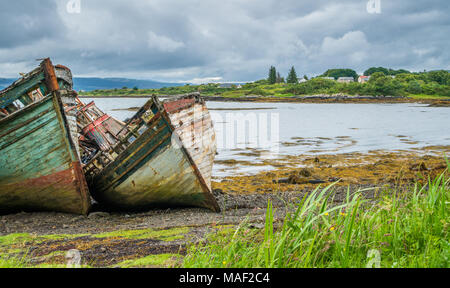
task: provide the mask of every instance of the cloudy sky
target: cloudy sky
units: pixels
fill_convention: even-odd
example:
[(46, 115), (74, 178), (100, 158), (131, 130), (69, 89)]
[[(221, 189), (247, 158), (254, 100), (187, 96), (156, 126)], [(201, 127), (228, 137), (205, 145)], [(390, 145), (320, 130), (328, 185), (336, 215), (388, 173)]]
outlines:
[(351, 68), (361, 73), (370, 66), (381, 66), (414, 70), (450, 69), (450, 4), (448, 0), (310, 0), (126, 0), (16, 0), (0, 2), (0, 77), (16, 77), (19, 72), (27, 72), (36, 65), (36, 58), (51, 57), (53, 61), (70, 67), (76, 76), (123, 77), (169, 81), (208, 82), (212, 79), (223, 81), (250, 81), (265, 78), (270, 65), (275, 65), (285, 77), (290, 66), (294, 65), (299, 75), (316, 75), (330, 68)]

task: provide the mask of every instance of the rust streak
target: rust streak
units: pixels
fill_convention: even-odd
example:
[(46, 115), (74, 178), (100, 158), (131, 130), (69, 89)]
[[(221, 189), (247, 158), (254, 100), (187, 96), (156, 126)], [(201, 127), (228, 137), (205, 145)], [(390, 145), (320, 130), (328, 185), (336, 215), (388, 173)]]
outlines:
[(50, 59), (46, 58), (43, 62), (42, 64), (45, 76), (45, 78), (46, 84), (49, 90), (49, 92), (54, 92), (60, 89), (59, 88), (59, 87), (54, 67)]

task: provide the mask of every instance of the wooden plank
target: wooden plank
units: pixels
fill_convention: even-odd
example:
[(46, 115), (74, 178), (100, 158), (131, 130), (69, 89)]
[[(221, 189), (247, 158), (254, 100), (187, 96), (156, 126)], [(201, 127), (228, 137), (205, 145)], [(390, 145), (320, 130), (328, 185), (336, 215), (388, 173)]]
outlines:
[[(0, 94), (0, 108), (3, 108), (9, 105), (17, 99), (28, 92), (29, 91), (37, 87), (39, 87), (39, 85), (45, 78), (44, 72), (42, 70), (41, 72), (34, 75), (29, 79), (22, 84), (14, 87), (3, 94)], [(47, 94), (47, 90), (46, 92), (45, 90), (43, 94)]]

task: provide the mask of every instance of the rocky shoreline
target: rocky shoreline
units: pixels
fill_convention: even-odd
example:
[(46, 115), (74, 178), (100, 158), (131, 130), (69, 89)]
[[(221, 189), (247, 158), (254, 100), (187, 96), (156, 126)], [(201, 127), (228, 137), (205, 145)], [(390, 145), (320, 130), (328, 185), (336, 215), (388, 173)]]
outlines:
[[(417, 99), (404, 96), (380, 96), (358, 95), (334, 94), (335, 95), (319, 94), (317, 95), (295, 96), (281, 97), (250, 95), (243, 97), (234, 97), (212, 96), (202, 96), (206, 101), (225, 102), (264, 102), (281, 103), (285, 102), (292, 103), (413, 103), (430, 104), (431, 107), (450, 107), (450, 98), (438, 99)], [(133, 95), (127, 96), (111, 95), (93, 96), (83, 95), (78, 98), (148, 98), (153, 95)], [(160, 97), (171, 97), (170, 95)]]

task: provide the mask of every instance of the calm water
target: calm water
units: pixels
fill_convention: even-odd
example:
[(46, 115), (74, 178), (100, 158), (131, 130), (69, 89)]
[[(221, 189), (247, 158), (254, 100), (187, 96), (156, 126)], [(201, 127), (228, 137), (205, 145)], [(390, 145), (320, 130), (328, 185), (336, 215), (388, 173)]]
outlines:
[[(366, 152), (372, 150), (405, 150), (432, 145), (450, 145), (450, 108), (442, 107), (428, 107), (418, 104), (325, 104), (281, 103), (243, 103), (207, 102), (215, 125), (218, 143), (218, 154), (216, 160), (236, 159), (257, 162), (280, 154), (285, 155), (338, 153), (355, 152)], [(114, 117), (123, 120), (134, 115), (134, 111), (114, 111), (118, 109), (142, 106), (147, 100), (140, 98), (123, 98), (107, 99), (103, 98), (94, 100), (100, 108)], [(217, 164), (214, 168), (213, 176), (220, 177), (237, 173), (254, 173), (271, 167), (240, 166), (236, 169), (229, 169), (225, 166)], [(251, 151), (260, 156), (241, 154)], [(86, 103), (91, 99), (83, 99)], [(238, 108), (247, 110), (234, 110)]]

